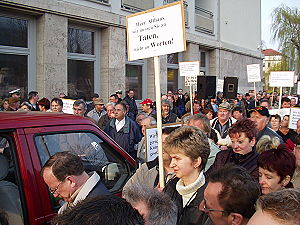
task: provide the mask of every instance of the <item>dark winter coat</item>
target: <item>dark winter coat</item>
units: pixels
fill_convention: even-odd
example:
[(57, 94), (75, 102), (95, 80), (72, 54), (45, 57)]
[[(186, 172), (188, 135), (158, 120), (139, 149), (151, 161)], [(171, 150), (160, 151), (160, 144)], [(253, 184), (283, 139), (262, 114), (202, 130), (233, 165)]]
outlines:
[(117, 132), (115, 124), (116, 119), (115, 118), (111, 119), (109, 123), (107, 124), (105, 129), (104, 131), (114, 140), (127, 152), (135, 159), (136, 159), (137, 155), (137, 151), (134, 147), (136, 143), (137, 145), (142, 138), (142, 135), (137, 123), (132, 120), (127, 116), (125, 116), (125, 124), (122, 129)]
[(179, 179), (180, 178), (174, 178), (168, 183), (164, 189), (164, 192), (168, 194), (175, 203), (178, 209), (178, 212), (177, 225), (204, 225), (208, 217), (205, 213), (205, 212), (199, 210), (199, 206), (201, 202), (204, 198), (204, 191), (207, 185), (207, 183), (205, 184), (197, 190), (197, 193), (194, 199), (184, 207), (183, 208), (183, 203), (182, 196), (178, 193), (176, 189), (176, 185)]
[(258, 168), (257, 163), (258, 155), (259, 155), (254, 149), (250, 152), (244, 155), (239, 154), (234, 152), (230, 147), (230, 149), (218, 152), (217, 154), (213, 165), (206, 171), (205, 176), (208, 178), (210, 173), (217, 169), (222, 168), (225, 164), (232, 163), (239, 166), (243, 167), (248, 170), (252, 177), (258, 180)]

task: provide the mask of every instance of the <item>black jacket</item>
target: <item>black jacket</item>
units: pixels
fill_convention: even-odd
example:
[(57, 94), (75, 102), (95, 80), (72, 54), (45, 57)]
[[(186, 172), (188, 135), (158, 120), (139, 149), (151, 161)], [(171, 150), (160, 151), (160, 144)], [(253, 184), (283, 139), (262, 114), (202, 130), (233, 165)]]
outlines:
[(134, 116), (134, 121), (136, 117), (136, 116), (138, 113), (138, 109), (134, 98), (130, 98), (128, 95), (122, 100), (126, 101), (129, 106), (129, 112), (131, 112)]
[(164, 189), (164, 192), (168, 194), (175, 203), (178, 209), (177, 221), (177, 225), (204, 225), (208, 217), (204, 212), (199, 210), (199, 206), (204, 197), (204, 191), (207, 185), (207, 183), (205, 184), (197, 190), (197, 193), (194, 199), (187, 205), (183, 208), (183, 203), (182, 196), (178, 193), (176, 189), (176, 185), (179, 179), (180, 178), (174, 178), (168, 183)]
[(257, 164), (258, 154), (254, 149), (250, 152), (244, 155), (243, 155), (233, 152), (233, 149), (230, 148), (230, 149), (218, 152), (217, 154), (214, 162), (212, 166), (205, 172), (205, 176), (208, 177), (211, 172), (217, 169), (222, 168), (225, 164), (232, 163), (238, 166), (244, 167), (250, 173), (252, 177), (258, 180), (258, 168)]
[(139, 143), (139, 142), (142, 138), (142, 135), (140, 130), (136, 122), (130, 119), (129, 117), (125, 116), (125, 124), (122, 129), (117, 132), (115, 123), (116, 119), (114, 118), (109, 121), (106, 125), (106, 127), (104, 131), (115, 141), (128, 153), (135, 159), (136, 159), (137, 155), (137, 151), (134, 146)]

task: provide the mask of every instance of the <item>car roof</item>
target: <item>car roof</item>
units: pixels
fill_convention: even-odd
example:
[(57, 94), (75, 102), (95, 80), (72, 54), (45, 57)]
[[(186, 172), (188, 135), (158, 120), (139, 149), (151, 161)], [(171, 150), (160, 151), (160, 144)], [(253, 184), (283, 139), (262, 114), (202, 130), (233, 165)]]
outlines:
[(89, 124), (95, 125), (90, 119), (82, 117), (81, 116), (62, 113), (44, 112), (38, 112), (31, 111), (27, 112), (0, 112), (0, 129), (12, 129), (28, 127), (36, 127), (56, 125), (60, 125)]

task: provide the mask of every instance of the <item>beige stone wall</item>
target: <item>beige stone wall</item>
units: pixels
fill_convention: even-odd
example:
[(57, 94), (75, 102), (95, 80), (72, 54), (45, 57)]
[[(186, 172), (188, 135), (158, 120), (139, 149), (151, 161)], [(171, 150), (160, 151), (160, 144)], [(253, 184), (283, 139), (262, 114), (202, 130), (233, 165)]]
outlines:
[[(231, 77), (237, 77), (239, 78), (238, 87), (238, 91), (242, 93), (246, 93), (249, 89), (253, 89), (253, 83), (248, 83), (247, 72), (247, 65), (250, 64), (260, 64), (262, 68), (262, 61), (261, 59), (228, 51), (222, 50), (220, 50), (220, 73), (219, 78), (222, 79), (226, 76)], [(257, 91), (262, 90), (262, 82), (256, 84)]]
[(100, 87), (101, 89), (99, 93), (101, 97), (104, 101), (108, 101), (109, 96), (114, 93), (118, 90), (122, 90), (125, 97), (125, 58), (125, 30), (121, 28), (115, 27), (109, 27), (101, 31), (100, 67)]
[(37, 55), (37, 90), (41, 97), (53, 98), (53, 97), (58, 95), (61, 92), (67, 93), (67, 28), (68, 22), (66, 17), (45, 13), (44, 15), (37, 18), (37, 49), (36, 47)]
[[(151, 58), (147, 59), (147, 95), (146, 97), (151, 99), (154, 100), (155, 100), (156, 96), (155, 91), (155, 79), (154, 62), (154, 58)], [(161, 93), (166, 93), (167, 91), (167, 56), (165, 55), (163, 56), (159, 56), (160, 60), (160, 83)]]

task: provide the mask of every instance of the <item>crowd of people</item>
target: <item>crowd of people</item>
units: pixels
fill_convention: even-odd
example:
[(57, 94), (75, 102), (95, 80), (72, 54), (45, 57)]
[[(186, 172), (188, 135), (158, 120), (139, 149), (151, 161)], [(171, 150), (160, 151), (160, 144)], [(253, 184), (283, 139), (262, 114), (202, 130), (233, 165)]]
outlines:
[[(132, 157), (142, 164), (128, 181), (123, 190), (123, 198), (112, 196), (103, 184), (96, 172), (87, 174), (79, 157), (68, 152), (58, 153), (52, 156), (42, 168), (41, 174), (50, 191), (54, 196), (63, 198), (66, 203), (61, 208), (58, 216), (53, 220), (53, 224), (118, 224), (177, 225), (270, 224), (300, 224), (300, 119), (295, 130), (289, 128), (290, 115), (271, 115), (270, 110), (278, 107), (287, 108), (297, 107), (297, 97), (284, 94), (281, 99), (276, 92), (271, 94), (265, 92), (238, 94), (235, 99), (225, 99), (220, 92), (215, 99), (198, 99), (197, 95), (191, 96), (184, 94), (181, 88), (175, 92), (169, 91), (161, 96), (162, 124), (177, 123), (178, 127), (164, 126), (163, 131), (163, 159), (164, 179), (166, 184), (164, 188), (159, 186), (158, 157), (151, 161), (147, 160), (146, 129), (157, 124), (156, 115), (157, 109), (154, 102), (149, 97), (140, 102), (140, 108), (136, 103), (133, 90), (129, 90), (123, 99), (121, 90), (112, 94), (107, 102), (100, 98), (98, 94), (93, 94), (91, 104), (80, 98), (73, 103), (73, 113), (90, 119), (102, 129)], [(14, 93), (8, 99), (4, 99), (1, 105), (3, 111), (41, 111), (62, 113), (63, 105), (62, 96), (49, 100), (45, 98), (39, 99), (37, 92), (31, 91), (27, 101), (22, 102), (18, 92)]]

